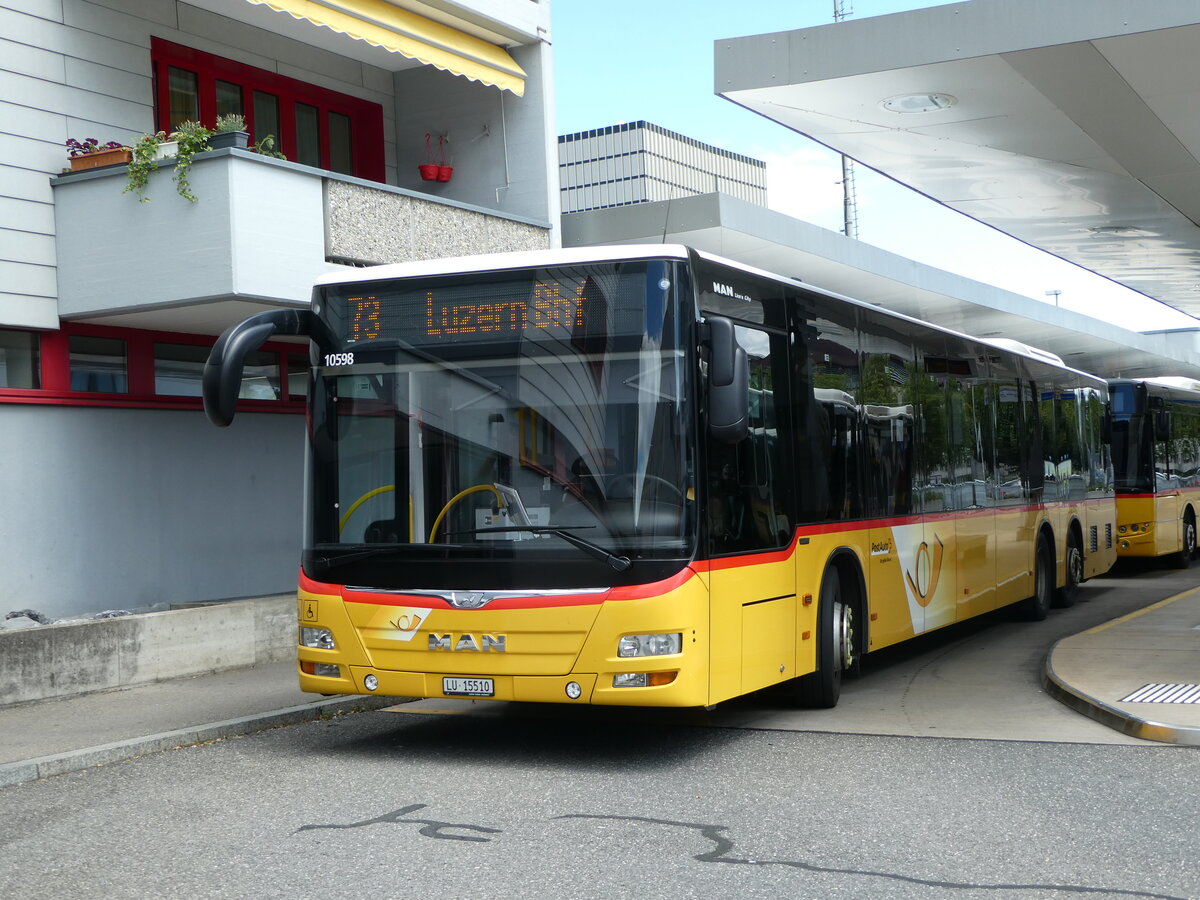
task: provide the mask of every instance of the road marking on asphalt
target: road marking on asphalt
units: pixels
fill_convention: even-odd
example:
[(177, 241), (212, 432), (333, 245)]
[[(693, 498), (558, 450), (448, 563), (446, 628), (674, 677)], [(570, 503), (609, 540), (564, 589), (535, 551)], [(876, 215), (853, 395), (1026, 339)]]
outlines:
[(1200, 586), (1157, 602), (1146, 607), (1082, 632), (1084, 634), (1093, 634), (1102, 632), (1112, 627), (1137, 618), (1148, 613), (1200, 592)]

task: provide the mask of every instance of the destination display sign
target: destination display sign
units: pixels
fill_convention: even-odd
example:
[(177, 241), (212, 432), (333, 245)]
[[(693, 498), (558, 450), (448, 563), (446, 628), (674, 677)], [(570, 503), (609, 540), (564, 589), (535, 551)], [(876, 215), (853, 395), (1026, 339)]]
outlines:
[(543, 270), (525, 277), (479, 282), (440, 280), (377, 282), (332, 287), (327, 292), (321, 314), (337, 339), (349, 346), (400, 341), (412, 345), (472, 344), (535, 338), (540, 334), (564, 340), (583, 338), (593, 341), (599, 336), (616, 332), (641, 333), (645, 300), (645, 273), (591, 272), (581, 269), (561, 274)]

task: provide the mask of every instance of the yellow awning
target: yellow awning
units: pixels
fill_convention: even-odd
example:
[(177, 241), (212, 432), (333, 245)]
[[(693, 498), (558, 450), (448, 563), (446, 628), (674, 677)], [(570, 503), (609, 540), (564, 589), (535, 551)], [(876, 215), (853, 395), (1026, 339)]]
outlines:
[(525, 72), (503, 48), (443, 24), (402, 9), (382, 0), (247, 0), (252, 4), (265, 6), (409, 58), (459, 76), (523, 95)]

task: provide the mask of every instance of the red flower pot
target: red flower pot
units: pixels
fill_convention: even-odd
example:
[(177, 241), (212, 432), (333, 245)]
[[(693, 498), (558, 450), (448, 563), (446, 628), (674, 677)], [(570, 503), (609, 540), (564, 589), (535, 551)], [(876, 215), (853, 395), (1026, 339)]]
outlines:
[(439, 180), (439, 171), (442, 167), (432, 164), (420, 164), (418, 168), (421, 178), (427, 181), (435, 181)]
[(453, 167), (445, 165), (437, 167), (438, 170), (436, 180), (440, 182), (447, 182), (452, 179)]

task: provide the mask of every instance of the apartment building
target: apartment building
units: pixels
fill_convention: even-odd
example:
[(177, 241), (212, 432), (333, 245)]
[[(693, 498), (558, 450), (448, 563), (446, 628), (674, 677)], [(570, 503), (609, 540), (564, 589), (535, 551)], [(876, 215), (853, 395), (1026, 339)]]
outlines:
[(563, 214), (719, 192), (757, 205), (766, 205), (766, 163), (704, 143), (645, 121), (636, 121), (558, 137), (559, 182)]
[[(30, 607), (53, 617), (281, 592), (292, 590), (299, 559), (307, 348), (297, 343), (268, 344), (248, 367), (238, 419), (228, 431), (211, 428), (201, 409), (198, 380), (208, 348), (224, 327), (262, 309), (306, 306), (313, 278), (335, 267), (557, 245), (559, 218), (550, 81), (549, 6), (537, 0), (270, 0), (0, 0), (0, 459), (0, 613)], [(187, 200), (176, 184), (177, 159), (163, 159), (139, 196), (121, 164), (68, 173), (67, 139), (134, 144), (146, 134), (174, 131), (188, 119), (209, 127), (228, 112), (244, 116), (249, 147), (200, 151), (186, 173)], [(283, 159), (252, 151), (269, 134)]]

